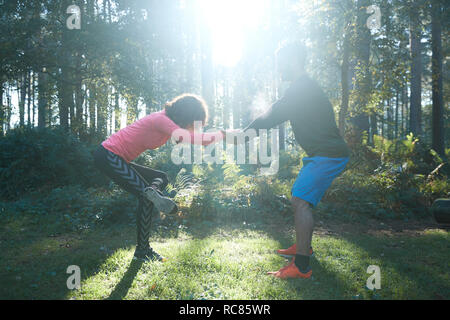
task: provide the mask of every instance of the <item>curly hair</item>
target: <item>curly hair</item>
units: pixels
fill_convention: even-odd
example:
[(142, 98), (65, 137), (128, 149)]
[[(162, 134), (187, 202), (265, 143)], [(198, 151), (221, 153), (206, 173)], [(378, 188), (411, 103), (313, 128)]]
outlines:
[(181, 128), (186, 128), (194, 124), (194, 121), (202, 121), (203, 126), (206, 125), (208, 116), (208, 108), (206, 102), (200, 97), (196, 95), (192, 94), (183, 94), (166, 103), (165, 108), (166, 115)]

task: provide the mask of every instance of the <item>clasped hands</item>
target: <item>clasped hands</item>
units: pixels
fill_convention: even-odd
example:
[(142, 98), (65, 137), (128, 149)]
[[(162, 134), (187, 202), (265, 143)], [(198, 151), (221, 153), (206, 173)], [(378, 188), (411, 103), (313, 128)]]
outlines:
[(220, 129), (221, 133), (222, 133), (227, 144), (231, 144), (238, 145), (244, 143), (248, 141), (248, 139), (241, 139), (239, 138), (245, 135), (245, 134), (243, 129), (230, 129), (226, 130)]

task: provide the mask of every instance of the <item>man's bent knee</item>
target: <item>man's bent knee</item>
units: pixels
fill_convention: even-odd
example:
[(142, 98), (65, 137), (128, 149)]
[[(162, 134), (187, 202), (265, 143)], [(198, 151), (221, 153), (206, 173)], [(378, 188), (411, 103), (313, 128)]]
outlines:
[(310, 203), (300, 198), (293, 196), (292, 195), (291, 202), (292, 204), (295, 209), (302, 209), (302, 208), (306, 209), (310, 209), (311, 207)]

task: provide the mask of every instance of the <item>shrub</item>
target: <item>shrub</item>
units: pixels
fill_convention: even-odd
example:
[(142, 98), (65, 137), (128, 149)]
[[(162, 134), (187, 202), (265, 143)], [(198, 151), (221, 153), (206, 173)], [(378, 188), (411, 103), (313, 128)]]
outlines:
[(107, 190), (103, 188), (87, 188), (77, 185), (55, 188), (47, 194), (43, 195), (38, 192), (32, 192), (19, 200), (0, 202), (0, 208), (2, 223), (11, 219), (24, 218), (29, 220), (34, 224), (39, 225), (42, 232), (58, 230), (58, 232), (73, 231), (88, 229), (101, 224), (111, 224), (120, 221), (132, 221), (135, 216), (137, 208), (137, 202), (134, 197), (125, 192), (119, 192)]
[(436, 198), (448, 196), (450, 189), (450, 183), (446, 174), (444, 160), (433, 150), (428, 148), (410, 133), (405, 140), (389, 140), (379, 136), (374, 136), (374, 146), (360, 145), (356, 146), (352, 153), (351, 163), (347, 166), (347, 170), (339, 177), (335, 181), (326, 194), (323, 200), (349, 212), (366, 214), (378, 218), (408, 218), (413, 215), (422, 216), (429, 213), (428, 208)]
[(86, 146), (73, 136), (57, 128), (19, 128), (8, 131), (6, 136), (0, 138), (0, 197), (8, 199), (14, 199), (30, 191), (40, 189), (49, 189), (70, 184), (78, 184), (88, 186), (97, 185), (106, 181), (93, 165), (92, 155), (93, 147)]

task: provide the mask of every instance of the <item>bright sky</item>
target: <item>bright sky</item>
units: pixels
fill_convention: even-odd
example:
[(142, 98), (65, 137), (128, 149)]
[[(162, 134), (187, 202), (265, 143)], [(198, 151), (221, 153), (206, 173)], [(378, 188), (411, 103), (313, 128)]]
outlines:
[(241, 58), (244, 44), (245, 36), (250, 30), (255, 29), (263, 23), (268, 11), (268, 5), (267, 0), (199, 0), (200, 11), (206, 16), (206, 21), (211, 30), (213, 42), (213, 58), (215, 63), (218, 64), (231, 67), (238, 63)]

